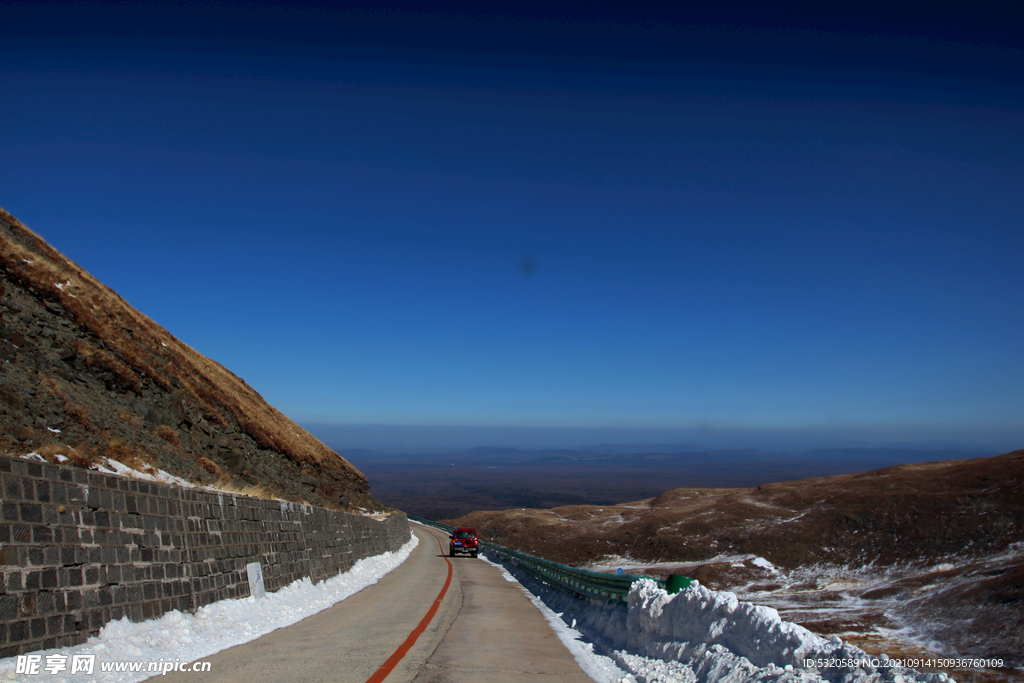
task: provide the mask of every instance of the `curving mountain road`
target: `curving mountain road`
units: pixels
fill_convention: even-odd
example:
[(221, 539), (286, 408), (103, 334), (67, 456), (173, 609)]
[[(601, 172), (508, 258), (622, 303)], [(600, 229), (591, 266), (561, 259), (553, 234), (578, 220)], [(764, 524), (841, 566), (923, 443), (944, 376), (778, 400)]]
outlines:
[(420, 542), (406, 562), (371, 586), (328, 609), (291, 626), (203, 659), (212, 663), (211, 672), (158, 676), (162, 682), (201, 681), (205, 683), (254, 683), (284, 681), (300, 683), (427, 683), (499, 680), (505, 682), (590, 681), (518, 584), (506, 581), (498, 569), (480, 560), (464, 557), (446, 558), (448, 537), (440, 531), (411, 524)]

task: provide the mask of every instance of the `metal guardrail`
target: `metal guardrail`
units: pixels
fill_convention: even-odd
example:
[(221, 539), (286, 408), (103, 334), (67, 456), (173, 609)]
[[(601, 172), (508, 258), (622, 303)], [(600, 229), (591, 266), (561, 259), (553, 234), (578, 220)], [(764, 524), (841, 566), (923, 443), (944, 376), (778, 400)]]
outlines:
[(440, 529), (450, 534), (456, 530), (456, 527), (444, 523), (431, 520), (412, 514), (406, 513), (409, 520)]
[[(691, 579), (680, 576), (670, 576), (668, 580), (624, 574), (615, 575), (576, 568), (534, 556), (493, 543), (481, 542), (482, 550), (489, 551), (514, 563), (549, 584), (580, 596), (608, 601), (622, 602), (634, 582), (642, 578), (649, 578), (672, 594), (690, 585)], [(408, 519), (440, 529), (450, 534), (455, 531), (455, 527), (443, 523), (409, 514)]]

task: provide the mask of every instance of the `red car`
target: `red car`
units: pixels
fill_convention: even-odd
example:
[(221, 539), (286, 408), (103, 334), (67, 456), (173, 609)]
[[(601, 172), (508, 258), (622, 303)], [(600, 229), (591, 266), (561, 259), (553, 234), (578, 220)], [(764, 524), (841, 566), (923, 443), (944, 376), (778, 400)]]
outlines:
[(479, 540), (474, 529), (460, 528), (450, 535), (450, 539), (449, 555), (454, 557), (456, 553), (468, 553), (473, 557), (477, 557), (479, 546)]

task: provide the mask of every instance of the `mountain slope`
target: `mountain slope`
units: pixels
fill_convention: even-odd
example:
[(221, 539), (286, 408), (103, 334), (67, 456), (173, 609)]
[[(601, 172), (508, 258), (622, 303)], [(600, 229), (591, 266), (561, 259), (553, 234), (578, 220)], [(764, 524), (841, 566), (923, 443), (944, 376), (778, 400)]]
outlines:
[(13, 455), (34, 451), (53, 459), (58, 453), (84, 465), (106, 456), (138, 467), (153, 466), (193, 481), (256, 488), (286, 499), (347, 508), (383, 508), (370, 494), (367, 480), (358, 470), (270, 405), (239, 377), (184, 344), (37, 236), (0, 208), (0, 448)]

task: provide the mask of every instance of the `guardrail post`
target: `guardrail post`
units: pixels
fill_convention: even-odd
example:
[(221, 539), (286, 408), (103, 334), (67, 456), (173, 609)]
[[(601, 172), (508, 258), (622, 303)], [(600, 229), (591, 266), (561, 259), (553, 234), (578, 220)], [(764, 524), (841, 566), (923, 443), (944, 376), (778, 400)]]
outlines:
[(688, 577), (677, 575), (671, 575), (666, 579), (665, 589), (668, 594), (675, 594), (691, 585), (692, 579)]

